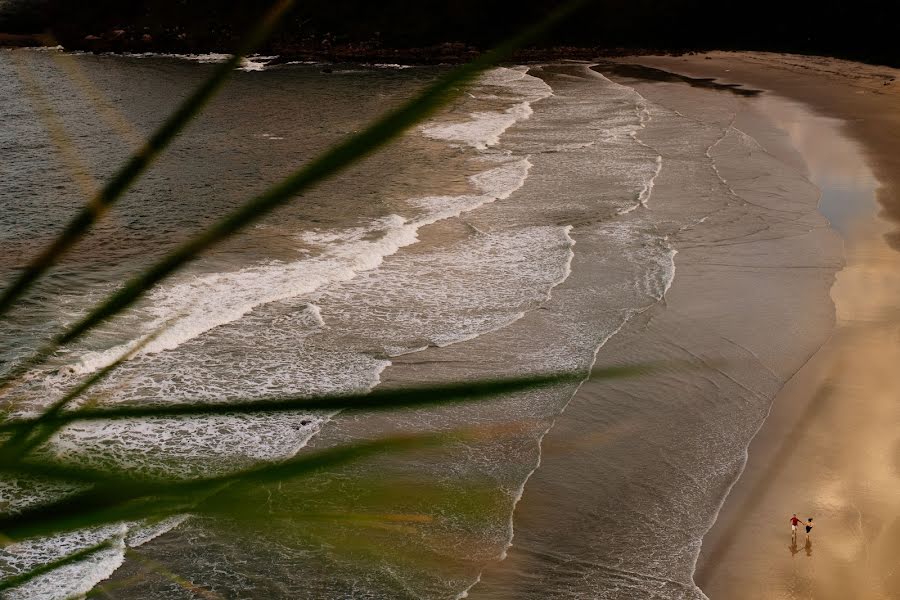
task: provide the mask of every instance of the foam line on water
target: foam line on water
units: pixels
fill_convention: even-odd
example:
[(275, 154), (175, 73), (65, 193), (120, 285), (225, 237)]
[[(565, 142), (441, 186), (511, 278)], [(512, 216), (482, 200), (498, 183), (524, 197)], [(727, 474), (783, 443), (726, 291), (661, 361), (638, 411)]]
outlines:
[[(511, 546), (514, 535), (514, 518), (515, 510), (523, 495), (525, 487), (532, 474), (539, 468), (541, 459), (540, 453), (534, 468), (526, 477), (516, 491), (514, 496), (513, 505), (509, 520), (508, 529), (509, 533), (507, 543), (500, 556), (500, 560), (504, 560), (507, 556), (508, 550)], [(574, 253), (571, 248), (576, 244), (575, 239), (571, 237), (572, 226), (565, 226), (565, 234), (570, 242), (570, 247), (568, 260), (565, 266), (565, 271), (563, 277), (553, 286), (555, 287), (565, 281), (571, 274), (571, 265), (574, 258)], [(538, 445), (543, 437), (552, 427), (552, 423), (539, 438)], [(546, 301), (552, 300), (552, 287), (547, 294)], [(594, 361), (596, 361), (596, 356), (599, 351), (599, 346), (595, 352), (595, 356)], [(607, 339), (613, 335), (612, 333)]]
[[(474, 210), (487, 203), (508, 198), (525, 183), (532, 165), (528, 158), (507, 159), (501, 164), (469, 178), (475, 193), (459, 196), (431, 196), (410, 201), (423, 213), (410, 218), (392, 214), (367, 226), (334, 233), (310, 232), (303, 241), (320, 247), (321, 253), (316, 257), (288, 263), (272, 262), (229, 273), (214, 273), (180, 280), (151, 294), (148, 312), (152, 315), (144, 331), (152, 331), (175, 315), (181, 315), (170, 329), (142, 350), (140, 354), (152, 354), (172, 349), (221, 325), (238, 320), (260, 305), (305, 294), (327, 285), (352, 279), (362, 272), (376, 270), (386, 257), (417, 241), (419, 228)], [(515, 102), (492, 123), (488, 142), (496, 144), (501, 134), (517, 121), (531, 117), (530, 102), (553, 94), (542, 80), (526, 75), (527, 68), (494, 70), (483, 77), (483, 84), (503, 88), (516, 94)], [(186, 516), (181, 516), (149, 528), (133, 522), (125, 531), (117, 552), (96, 568), (81, 568), (86, 591), (113, 572), (122, 563), (125, 545), (141, 545), (177, 526)], [(140, 341), (140, 338), (102, 352), (86, 353), (74, 368), (77, 373), (86, 373), (102, 367)], [(297, 453), (316, 433), (311, 432), (290, 444), (282, 444), (280, 455)], [(199, 56), (169, 56), (200, 62), (222, 62), (228, 55), (203, 55)], [(73, 451), (98, 432), (76, 433), (62, 445), (75, 443)], [(379, 384), (381, 372), (392, 363), (384, 359), (377, 367), (370, 381), (369, 389)], [(564, 272), (550, 290), (569, 276), (574, 255), (570, 246)], [(324, 327), (324, 321), (317, 305), (310, 304), (306, 310)], [(318, 420), (316, 430), (332, 418), (333, 414)], [(49, 597), (60, 597), (58, 587)], [(565, 228), (565, 236), (573, 243), (569, 233), (570, 228)], [(58, 576), (59, 570), (49, 575)]]
[(94, 530), (87, 534), (67, 536), (75, 539), (75, 542), (62, 542), (63, 554), (73, 552), (108, 539), (112, 541), (111, 546), (96, 552), (78, 562), (62, 567), (15, 588), (6, 591), (3, 597), (9, 600), (55, 600), (59, 598), (81, 598), (100, 582), (110, 577), (124, 562), (127, 549), (140, 546), (165, 533), (185, 521), (189, 515), (178, 515), (152, 525), (135, 523), (126, 525), (115, 526), (118, 530), (109, 538), (109, 527)]
[[(474, 339), (493, 332), (498, 331), (523, 318), (532, 310), (550, 301), (552, 297), (553, 290), (569, 278), (572, 272), (571, 266), (574, 259), (573, 247), (576, 241), (570, 236), (573, 226), (563, 226), (555, 230), (560, 232), (566, 246), (566, 254), (559, 277), (550, 281), (543, 296), (537, 300), (537, 305), (527, 309), (506, 315), (505, 318), (495, 320), (493, 323), (483, 323), (476, 329), (467, 333), (462, 333), (458, 331), (453, 335), (447, 335), (441, 339), (433, 340), (432, 345), (436, 347), (445, 347)], [(390, 353), (392, 357), (427, 349), (428, 345), (412, 349), (403, 349), (395, 353)]]
[(81, 598), (97, 584), (110, 576), (124, 561), (126, 549), (125, 536), (126, 529), (124, 524), (57, 536), (52, 539), (52, 547), (41, 540), (28, 540), (17, 543), (10, 547), (22, 559), (23, 571), (43, 563), (60, 558), (107, 540), (112, 541), (111, 546), (95, 552), (80, 561), (63, 566), (2, 593), (5, 600), (57, 600), (61, 598)]
[(153, 524), (136, 523), (130, 525), (125, 537), (125, 541), (128, 547), (138, 547), (149, 542), (179, 525), (188, 519), (191, 515), (177, 515)]
[(402, 64), (396, 63), (372, 63), (364, 66), (369, 66), (373, 68), (386, 69), (402, 70), (414, 68), (415, 65)]
[(264, 71), (268, 67), (268, 63), (278, 57), (276, 56), (271, 56), (252, 55), (241, 58), (241, 64), (237, 69), (246, 72)]
[[(38, 565), (53, 559), (44, 555), (50, 550), (67, 554), (110, 538), (110, 530), (115, 529), (113, 546), (71, 565), (57, 569), (33, 581), (6, 592), (11, 600), (57, 600), (61, 598), (81, 597), (110, 576), (123, 564), (127, 549), (143, 545), (175, 528), (189, 518), (189, 514), (173, 516), (157, 523), (130, 522), (91, 530), (75, 532), (61, 537), (28, 541)], [(332, 419), (340, 411), (334, 411), (329, 414), (319, 417), (311, 431), (301, 438), (279, 458), (286, 458), (296, 455), (312, 438), (318, 430)], [(381, 373), (392, 363), (382, 360), (380, 365), (372, 375), (369, 390), (380, 384)], [(168, 429), (167, 422), (174, 426), (179, 420), (163, 420), (159, 424)], [(277, 458), (272, 456), (258, 456), (259, 460)], [(127, 429), (130, 424), (123, 422), (118, 425)], [(103, 432), (100, 438), (108, 440), (107, 432)], [(284, 420), (284, 414), (274, 419)], [(97, 428), (89, 424), (88, 429)], [(235, 423), (227, 423), (233, 428)], [(84, 444), (76, 444), (79, 449)]]
[(638, 196), (638, 200), (641, 206), (647, 208), (647, 203), (652, 193), (656, 178), (660, 173), (662, 169), (662, 157), (656, 149), (646, 143), (638, 137), (639, 130), (645, 129), (647, 125), (652, 119), (652, 114), (650, 110), (646, 99), (635, 90), (626, 86), (622, 86), (629, 90), (638, 97), (638, 101), (636, 105), (636, 110), (639, 120), (639, 128), (632, 131), (630, 136), (639, 144), (657, 154), (655, 159), (656, 165), (653, 175), (648, 179)]
[(601, 80), (611, 88), (621, 90), (625, 97), (634, 102), (634, 114), (636, 121), (614, 126), (606, 131), (605, 141), (618, 140), (627, 138), (650, 151), (653, 155), (654, 165), (649, 177), (643, 182), (634, 203), (617, 210), (618, 215), (627, 214), (639, 208), (649, 208), (648, 202), (655, 186), (655, 182), (663, 167), (663, 158), (659, 151), (642, 140), (639, 136), (640, 131), (644, 130), (654, 117), (650, 107), (651, 103), (635, 89), (615, 82), (591, 68), (590, 64), (584, 67), (585, 76)]
[[(509, 548), (512, 546), (515, 532), (514, 525), (515, 511), (518, 504), (522, 499), (527, 482), (540, 466), (541, 462), (540, 445), (543, 438), (553, 427), (552, 421), (547, 428), (540, 434), (537, 441), (538, 447), (538, 457), (534, 466), (526, 476), (513, 494), (513, 500), (508, 522), (508, 538), (497, 559), (501, 561), (507, 558)], [(553, 290), (569, 278), (572, 272), (571, 266), (574, 259), (574, 253), (572, 249), (577, 242), (571, 235), (574, 226), (565, 226), (563, 230), (566, 238), (569, 242), (569, 252), (562, 276), (548, 289), (545, 302), (551, 301)], [(479, 571), (472, 583), (455, 596), (454, 600), (460, 600), (468, 597), (470, 592), (477, 584), (481, 582), (483, 571)], [(624, 323), (600, 343), (594, 354), (594, 363), (601, 346), (624, 326)], [(572, 394), (571, 399), (587, 378), (587, 376), (578, 386)]]
[(662, 156), (657, 156), (655, 160), (656, 166), (653, 174), (647, 182), (639, 194), (638, 199), (641, 205), (646, 208), (647, 207), (647, 203), (652, 193), (655, 184), (655, 180), (662, 170)]
[[(231, 58), (231, 54), (221, 53), (187, 54), (175, 53), (161, 53), (147, 52), (145, 53), (127, 53), (115, 54), (115, 56), (121, 56), (138, 59), (158, 58), (182, 60), (204, 64), (216, 64), (225, 62)], [(269, 62), (278, 57), (276, 56), (249, 55), (241, 59), (240, 65), (237, 70), (249, 72), (256, 71), (262, 71), (266, 69)]]
[[(476, 84), (482, 87), (498, 88), (507, 93), (512, 93), (515, 104), (502, 111), (478, 111), (469, 113), (467, 121), (451, 123), (431, 123), (421, 129), (423, 134), (433, 139), (463, 143), (480, 150), (496, 145), (504, 132), (518, 122), (530, 118), (533, 112), (530, 104), (553, 95), (552, 88), (540, 79), (527, 74), (527, 68), (498, 68), (485, 73)], [(472, 99), (501, 99), (497, 94), (479, 95), (469, 94)]]
[[(180, 314), (161, 334), (139, 351), (139, 355), (170, 350), (214, 328), (239, 319), (261, 305), (310, 293), (326, 285), (351, 280), (361, 272), (377, 269), (386, 257), (418, 241), (419, 228), (477, 209), (488, 202), (506, 199), (523, 185), (532, 166), (528, 158), (522, 158), (471, 176), (470, 183), (480, 193), (460, 196), (433, 196), (413, 200), (412, 204), (424, 210), (426, 214), (410, 219), (392, 215), (365, 228), (356, 228), (328, 234), (310, 233), (304, 236), (305, 242), (322, 244), (322, 253), (314, 258), (287, 263), (273, 262), (232, 272), (216, 273), (186, 278), (150, 294), (151, 306), (147, 309), (153, 317), (144, 331), (153, 331)], [(143, 341), (149, 333), (132, 341), (103, 351), (85, 353), (79, 362), (70, 368), (77, 374), (86, 374), (102, 368)]]
[(475, 112), (470, 114), (471, 121), (444, 125), (431, 125), (422, 129), (423, 133), (429, 137), (440, 140), (462, 142), (478, 149), (482, 150), (499, 143), (500, 137), (507, 129), (519, 121), (528, 119), (533, 113), (529, 102), (522, 102), (501, 112)]

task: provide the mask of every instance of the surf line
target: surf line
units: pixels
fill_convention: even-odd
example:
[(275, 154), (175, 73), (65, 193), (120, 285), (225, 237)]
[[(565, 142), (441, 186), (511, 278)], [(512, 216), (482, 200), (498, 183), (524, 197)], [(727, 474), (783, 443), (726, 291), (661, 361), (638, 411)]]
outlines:
[(629, 213), (640, 207), (649, 208), (648, 202), (655, 186), (655, 181), (662, 171), (663, 165), (663, 157), (660, 151), (641, 139), (638, 134), (652, 121), (653, 117), (650, 107), (651, 102), (634, 88), (615, 82), (593, 68), (600, 65), (598, 63), (584, 65), (584, 74), (588, 77), (601, 79), (612, 86), (624, 90), (635, 99), (634, 113), (637, 118), (637, 124), (628, 132), (628, 136), (638, 144), (655, 154), (653, 172), (637, 195), (637, 202), (632, 206), (619, 210), (616, 214), (621, 215)]
[[(665, 296), (673, 284), (676, 270), (675, 257), (678, 253), (677, 249), (670, 247), (668, 254), (670, 263), (665, 281), (658, 295), (652, 302), (628, 312), (618, 327), (603, 337), (595, 347), (585, 376), (579, 382), (566, 401), (537, 438), (537, 458), (533, 467), (516, 491), (509, 521), (509, 535), (507, 543), (497, 558), (498, 563), (506, 559), (514, 541), (515, 533), (514, 525), (516, 508), (524, 494), (524, 490), (531, 477), (541, 466), (543, 440), (566, 410), (583, 386), (590, 378), (597, 361), (601, 349), (633, 319), (665, 300)], [(629, 90), (640, 98), (636, 106), (636, 112), (639, 119), (639, 128), (628, 133), (635, 141), (656, 153), (654, 173), (638, 194), (639, 203), (632, 207), (617, 213), (620, 215), (633, 211), (639, 206), (647, 207), (646, 203), (652, 192), (655, 180), (662, 168), (662, 156), (658, 151), (642, 141), (637, 136), (638, 131), (645, 128), (647, 123), (652, 119), (650, 112), (646, 107), (647, 100), (635, 90), (617, 83), (586, 67), (588, 72), (605, 80), (612, 84)], [(454, 597), (454, 600), (460, 600), (468, 597), (470, 591), (482, 581), (483, 567), (470, 585)], [(573, 228), (567, 225), (567, 236)], [(572, 271), (568, 268), (565, 280)], [(577, 241), (572, 237), (573, 246)]]
[[(469, 179), (482, 193), (478, 195), (462, 196), (457, 203), (450, 202), (450, 207), (446, 207), (446, 201), (453, 199), (445, 197), (434, 199), (444, 201), (445, 206), (426, 217), (400, 223), (395, 232), (398, 238), (396, 246), (393, 250), (382, 255), (368, 270), (377, 268), (385, 257), (395, 253), (401, 248), (417, 241), (417, 232), (420, 227), (446, 219), (456, 217), (465, 212), (474, 210), (488, 202), (505, 199), (525, 184), (531, 165), (528, 156), (520, 160), (508, 161), (499, 167), (474, 175)], [(522, 102), (505, 111), (505, 115), (517, 117), (510, 122), (506, 118), (501, 122), (506, 126), (500, 131), (491, 128), (488, 138), (484, 140), (483, 149), (499, 142), (499, 136), (517, 121), (531, 116), (530, 102)], [(89, 372), (100, 368), (122, 348), (116, 347), (107, 352), (91, 354), (91, 359), (84, 357), (78, 366), (80, 372)], [(570, 249), (574, 241), (569, 235), (570, 226), (563, 230), (570, 243), (570, 248), (565, 270), (560, 279), (551, 285), (547, 293), (547, 300), (549, 300), (553, 289), (567, 278), (571, 272), (571, 264), (574, 254)], [(292, 450), (292, 455), (298, 452), (339, 413), (335, 412), (323, 418), (318, 427), (296, 445)], [(135, 545), (139, 545), (179, 525), (184, 520), (176, 518), (155, 532), (152, 537), (139, 535), (140, 529), (134, 534), (138, 541)], [(238, 319), (260, 305), (280, 299), (301, 295), (305, 292), (300, 292), (256, 302), (251, 306), (240, 307), (236, 316), (226, 322)], [(155, 352), (173, 348), (217, 326), (203, 327), (201, 331), (180, 341), (170, 339), (164, 342)], [(381, 383), (381, 373), (390, 365), (390, 361), (383, 361), (369, 388), (371, 390)], [(100, 581), (110, 576), (123, 562), (123, 556), (119, 556), (107, 574), (94, 581), (91, 587)], [(252, 267), (249, 274), (255, 279), (259, 277), (261, 267)], [(513, 184), (509, 186), (509, 171), (515, 171), (518, 177), (513, 178)], [(517, 503), (523, 492), (526, 479), (518, 491), (515, 502)], [(512, 513), (510, 519), (510, 544), (512, 537)], [(321, 322), (321, 315), (315, 306), (315, 314)], [(358, 269), (346, 278), (351, 279), (357, 275)], [(514, 321), (524, 316), (522, 312)], [(522, 72), (522, 78), (530, 76)], [(552, 92), (539, 97), (551, 96)], [(222, 274), (214, 274), (218, 279)], [(335, 283), (333, 280), (324, 283)], [(384, 236), (390, 237), (390, 232)], [(498, 176), (492, 177), (495, 172)]]
[[(600, 350), (616, 335), (635, 318), (665, 300), (665, 296), (674, 281), (675, 273), (675, 267), (674, 260), (677, 250), (671, 249), (669, 255), (672, 264), (662, 290), (656, 299), (642, 307), (630, 311), (616, 328), (602, 338), (594, 349), (591, 360), (584, 378), (580, 380), (568, 399), (537, 438), (537, 458), (534, 466), (517, 489), (509, 521), (509, 538), (504, 548), (497, 558), (497, 562), (501, 562), (507, 558), (509, 549), (513, 546), (515, 532), (514, 528), (515, 512), (518, 505), (524, 494), (524, 490), (532, 475), (540, 468), (542, 461), (542, 449), (543, 439), (553, 428), (559, 418), (563, 415), (582, 387), (590, 378), (597, 361)], [(467, 597), (470, 591), (481, 582), (484, 569), (481, 569), (472, 583), (456, 596), (454, 600), (460, 600)]]

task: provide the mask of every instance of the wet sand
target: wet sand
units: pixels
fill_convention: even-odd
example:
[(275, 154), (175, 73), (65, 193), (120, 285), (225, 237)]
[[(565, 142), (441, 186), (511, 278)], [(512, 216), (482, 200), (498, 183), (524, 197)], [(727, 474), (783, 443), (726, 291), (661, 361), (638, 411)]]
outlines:
[[(896, 70), (829, 59), (749, 53), (713, 53), (685, 58), (645, 57), (628, 61), (696, 78), (707, 78), (759, 88), (804, 103), (819, 115), (842, 120), (839, 133), (856, 142), (877, 181), (878, 211), (865, 207), (842, 214), (833, 225), (844, 233), (847, 265), (837, 276), (831, 295), (836, 309), (837, 326), (828, 341), (779, 393), (770, 415), (750, 447), (747, 467), (729, 495), (715, 524), (705, 537), (694, 580), (710, 598), (845, 598), (876, 599), (900, 597), (900, 406), (896, 392), (900, 387), (900, 310), (900, 255), (897, 251), (897, 220), (900, 215), (900, 101)], [(849, 159), (833, 152), (834, 148), (792, 136), (803, 156), (827, 187), (830, 175), (846, 170)], [(791, 545), (788, 519), (793, 512), (816, 523), (810, 545), (800, 533), (797, 547)]]
[[(586, 372), (592, 353), (576, 351), (585, 339), (599, 366), (660, 363), (667, 366), (638, 379), (590, 380), (572, 397), (573, 390), (562, 390), (552, 404), (525, 396), (487, 405), (396, 418), (342, 415), (310, 444), (318, 448), (350, 437), (405, 428), (491, 426), (498, 431), (490, 438), (448, 450), (470, 458), (479, 475), (501, 483), (503, 511), (515, 511), (509, 528), (461, 528), (451, 519), (437, 519), (434, 526), (451, 528), (425, 540), (440, 547), (419, 549), (440, 555), (439, 567), (422, 568), (422, 588), (446, 598), (446, 588), (481, 599), (610, 598), (701, 598), (692, 578), (701, 542), (744, 463), (747, 445), (766, 417), (776, 392), (826, 342), (835, 321), (829, 294), (836, 272), (843, 267), (841, 239), (817, 208), (819, 193), (803, 172), (803, 161), (779, 126), (753, 108), (754, 98), (727, 88), (696, 88), (679, 82), (669, 86), (607, 74), (643, 99), (633, 110), (645, 117), (639, 129), (619, 133), (660, 156), (660, 167), (645, 205), (613, 215), (599, 215), (596, 202), (587, 214), (557, 213), (576, 243), (569, 276), (542, 305), (506, 327), (468, 341), (396, 357), (382, 375), (383, 384), (513, 376), (533, 357), (545, 357), (558, 337), (566, 351), (560, 358)], [(602, 94), (610, 86), (601, 69), (575, 64), (534, 70), (553, 84), (555, 96), (535, 105), (535, 114), (509, 133), (528, 147), (560, 128), (575, 135), (595, 127), (600, 149), (616, 134), (615, 123), (552, 110), (555, 102), (582, 110), (609, 102)], [(645, 231), (664, 238), (674, 252), (674, 271), (664, 298), (654, 295), (627, 306), (614, 305), (619, 275), (646, 264), (646, 256), (615, 252), (612, 241), (626, 234), (645, 241)], [(526, 206), (544, 207), (547, 199), (581, 191), (564, 172), (550, 167), (560, 156), (532, 151), (536, 174), (515, 197), (516, 218), (522, 220)], [(416, 481), (429, 474), (439, 481), (451, 482), (455, 460), (451, 455), (415, 460)], [(584, 189), (595, 198), (611, 186), (602, 158), (586, 156)], [(617, 323), (608, 338), (592, 329), (603, 322)], [(524, 430), (505, 440), (503, 427)], [(548, 114), (557, 116), (549, 130), (542, 119)], [(646, 282), (624, 287), (641, 294)], [(399, 539), (384, 543), (396, 548), (407, 543)], [(427, 509), (427, 514), (450, 514), (445, 510)], [(524, 491), (513, 486), (527, 477)]]
[[(758, 108), (764, 97), (750, 90), (714, 85), (688, 85), (683, 81), (656, 81), (647, 73), (623, 73), (601, 64), (595, 70), (636, 91), (650, 103), (652, 118), (636, 138), (661, 153), (662, 167), (646, 209), (659, 217), (696, 209), (697, 220), (672, 232), (669, 239), (677, 250), (675, 278), (664, 299), (634, 317), (598, 352), (598, 364), (661, 363), (671, 367), (633, 380), (585, 382), (543, 440), (540, 466), (529, 480), (514, 516), (515, 534), (505, 560), (487, 567), (470, 598), (702, 598), (692, 578), (702, 537), (714, 521), (727, 492), (744, 467), (746, 447), (764, 421), (777, 392), (826, 341), (834, 325), (834, 308), (829, 297), (835, 273), (843, 267), (842, 240), (818, 209), (819, 191), (809, 180), (805, 164), (782, 125)], [(579, 272), (577, 250), (572, 279), (565, 284), (576, 285)], [(789, 113), (797, 107), (774, 101), (779, 109)]]

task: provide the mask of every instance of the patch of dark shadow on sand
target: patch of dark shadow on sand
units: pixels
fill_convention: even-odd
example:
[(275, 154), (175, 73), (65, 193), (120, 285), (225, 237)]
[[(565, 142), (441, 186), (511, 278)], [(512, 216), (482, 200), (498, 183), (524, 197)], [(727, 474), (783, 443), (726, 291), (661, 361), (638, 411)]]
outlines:
[(604, 62), (590, 68), (602, 74), (608, 74), (620, 77), (648, 81), (685, 83), (693, 87), (729, 92), (740, 96), (751, 97), (761, 94), (762, 90), (753, 89), (744, 87), (740, 84), (718, 82), (715, 78), (695, 78), (647, 66), (632, 64), (609, 63)]

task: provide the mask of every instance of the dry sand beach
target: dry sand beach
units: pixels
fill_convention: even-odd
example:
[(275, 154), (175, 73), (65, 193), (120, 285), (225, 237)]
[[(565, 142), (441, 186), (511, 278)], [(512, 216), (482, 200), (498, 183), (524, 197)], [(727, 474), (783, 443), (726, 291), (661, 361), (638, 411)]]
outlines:
[[(807, 162), (820, 179), (853, 181), (854, 159), (840, 135), (857, 145), (877, 182), (878, 216), (873, 209), (848, 217), (837, 227), (845, 232), (846, 267), (838, 273), (831, 294), (836, 310), (837, 326), (828, 341), (779, 393), (770, 415), (750, 447), (748, 466), (728, 497), (716, 523), (705, 538), (694, 580), (710, 598), (841, 598), (882, 599), (900, 597), (900, 404), (897, 400), (900, 318), (896, 309), (900, 293), (900, 256), (897, 252), (897, 218), (900, 214), (900, 148), (900, 103), (895, 70), (829, 59), (750, 53), (713, 53), (685, 58), (649, 57), (628, 61), (684, 75), (752, 86), (807, 105), (816, 114), (791, 118), (769, 112), (776, 120), (781, 118)], [(816, 517), (812, 544), (805, 547), (802, 533), (795, 549), (790, 544), (788, 519), (792, 513)]]

